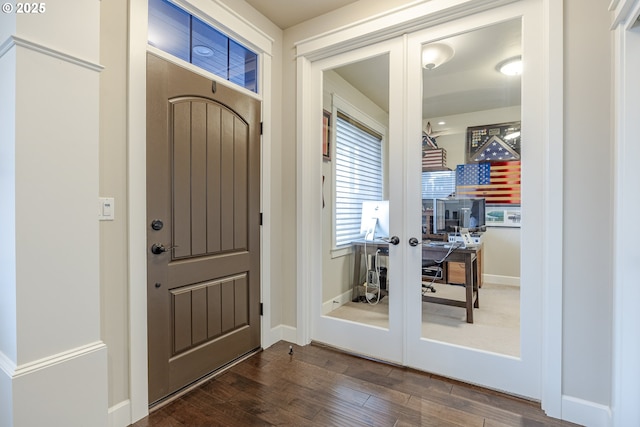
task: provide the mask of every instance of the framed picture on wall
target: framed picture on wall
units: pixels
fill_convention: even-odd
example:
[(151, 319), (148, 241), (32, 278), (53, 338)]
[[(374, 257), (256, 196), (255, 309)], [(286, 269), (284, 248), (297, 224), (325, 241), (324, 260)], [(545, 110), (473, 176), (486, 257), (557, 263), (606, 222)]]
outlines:
[(477, 126), (467, 128), (466, 163), (490, 162), (521, 161), (521, 139), (520, 135), (521, 125), (519, 121), (489, 125)]
[(485, 224), (489, 227), (509, 227), (520, 228), (521, 224), (521, 210), (520, 206), (510, 205), (487, 205), (485, 209)]
[(322, 150), (323, 154), (323, 159), (327, 161), (331, 160), (330, 143), (331, 145), (331, 114), (328, 110), (323, 110), (323, 144)]

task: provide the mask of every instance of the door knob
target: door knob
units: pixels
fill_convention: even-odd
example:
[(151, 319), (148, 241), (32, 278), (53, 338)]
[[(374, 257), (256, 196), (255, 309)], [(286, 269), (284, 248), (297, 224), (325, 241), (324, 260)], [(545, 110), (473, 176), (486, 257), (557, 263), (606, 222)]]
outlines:
[(168, 248), (163, 245), (162, 243), (158, 244), (154, 243), (151, 248), (152, 253), (157, 255), (162, 253), (167, 252), (177, 247), (177, 245)]
[(393, 236), (389, 239), (389, 243), (393, 244), (394, 245), (398, 245), (400, 241), (399, 237), (397, 236)]
[(418, 245), (420, 243), (418, 239), (414, 237), (413, 237), (411, 238), (410, 238), (408, 243), (412, 246), (414, 247)]
[(163, 225), (163, 221), (159, 219), (154, 219), (151, 223), (151, 227), (152, 229), (157, 231), (162, 229), (164, 224)]

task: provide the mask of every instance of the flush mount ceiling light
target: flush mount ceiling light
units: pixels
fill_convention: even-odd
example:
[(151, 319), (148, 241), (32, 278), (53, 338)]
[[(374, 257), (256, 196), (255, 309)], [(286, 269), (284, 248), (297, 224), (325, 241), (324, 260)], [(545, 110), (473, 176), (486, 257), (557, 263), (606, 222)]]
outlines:
[(430, 70), (434, 69), (450, 60), (454, 55), (454, 50), (449, 45), (442, 43), (433, 43), (424, 46), (422, 50), (422, 64), (423, 68)]
[(213, 55), (213, 50), (207, 46), (201, 45), (197, 45), (193, 47), (193, 53), (199, 56), (205, 57), (209, 57)]
[(510, 58), (498, 64), (496, 68), (503, 74), (509, 76), (514, 76), (522, 74), (522, 60), (520, 56)]

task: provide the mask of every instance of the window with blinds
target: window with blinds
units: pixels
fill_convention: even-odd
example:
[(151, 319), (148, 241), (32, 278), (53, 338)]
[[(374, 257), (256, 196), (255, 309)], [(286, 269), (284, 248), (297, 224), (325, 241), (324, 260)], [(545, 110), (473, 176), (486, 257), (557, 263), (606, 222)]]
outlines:
[(429, 171), (427, 172), (422, 172), (422, 199), (426, 200), (427, 199), (446, 198), (455, 196), (456, 188), (456, 171)]
[(349, 245), (352, 241), (363, 237), (360, 232), (362, 205), (363, 201), (383, 200), (383, 161), (382, 136), (361, 123), (338, 111), (336, 123), (335, 168), (335, 225), (334, 229), (335, 247), (341, 247)]

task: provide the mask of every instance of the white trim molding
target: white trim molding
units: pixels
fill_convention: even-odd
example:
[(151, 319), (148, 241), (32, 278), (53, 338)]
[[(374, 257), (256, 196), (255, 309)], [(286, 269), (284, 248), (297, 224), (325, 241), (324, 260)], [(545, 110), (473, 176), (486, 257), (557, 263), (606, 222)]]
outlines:
[(113, 406), (108, 409), (108, 422), (107, 420), (108, 427), (121, 427), (130, 425), (131, 411), (131, 403), (128, 399)]
[(543, 286), (542, 353), (542, 374), (541, 405), (547, 414), (556, 418), (563, 418), (561, 398), (562, 394), (563, 334), (563, 247), (562, 242), (558, 242), (557, 236), (563, 236), (563, 223), (555, 218), (562, 217), (564, 201), (563, 184), (564, 96), (564, 57), (563, 2), (555, 0), (543, 0), (544, 19), (544, 48), (548, 52), (544, 66), (546, 68), (545, 97), (548, 101), (544, 106), (545, 130), (545, 141), (552, 141), (555, 146), (551, 149), (548, 142), (544, 162), (545, 167), (544, 174), (545, 205), (543, 213), (546, 226), (544, 230)]
[(0, 351), (0, 369), (7, 377), (11, 378), (16, 370), (17, 366), (14, 361), (9, 358), (6, 354)]
[(414, 31), (426, 28), (459, 18), (477, 13), (507, 4), (516, 2), (520, 0), (432, 0), (427, 2), (420, 0), (350, 24), (300, 41), (296, 43), (296, 54), (314, 60), (336, 54), (353, 50), (357, 48), (390, 39)]
[(106, 345), (100, 341), (92, 343), (38, 360), (24, 364), (16, 366), (12, 374), (11, 373), (12, 378), (18, 378), (32, 373), (58, 364), (65, 363), (76, 358), (83, 357), (88, 354), (99, 351), (106, 350)]
[[(106, 426), (107, 419), (106, 408), (108, 383), (106, 370), (107, 358), (107, 347), (101, 340), (47, 357), (17, 366), (10, 372), (5, 361), (2, 373), (7, 374), (7, 378), (0, 378), (0, 384), (5, 384), (12, 389), (12, 398), (2, 406), (4, 411), (9, 411), (9, 420), (0, 416), (0, 422), (8, 422), (12, 425), (82, 425), (87, 423), (98, 426)], [(73, 410), (69, 410), (69, 402), (73, 402)], [(50, 408), (44, 411), (39, 408)]]
[(60, 51), (28, 40), (17, 36), (11, 36), (4, 41), (0, 46), (0, 59), (15, 46), (26, 48), (39, 53), (85, 68), (93, 71), (100, 72), (105, 68), (101, 65)]
[(613, 353), (611, 414), (613, 427), (640, 426), (640, 361), (640, 336), (637, 329), (640, 324), (640, 312), (637, 307), (637, 302), (640, 298), (640, 288), (636, 282), (640, 272), (640, 249), (633, 233), (628, 232), (637, 228), (634, 219), (629, 213), (640, 211), (640, 194), (637, 190), (637, 184), (640, 180), (640, 169), (636, 166), (640, 155), (640, 148), (637, 143), (640, 126), (637, 117), (640, 107), (640, 82), (637, 78), (640, 73), (640, 59), (637, 54), (640, 49), (640, 30), (635, 26), (640, 12), (640, 0), (614, 0), (610, 6), (612, 17), (614, 84), (613, 90), (614, 124), (613, 135), (615, 146), (613, 170), (615, 174), (614, 193), (614, 232), (613, 327)]
[[(607, 406), (565, 395), (562, 400), (562, 412), (564, 419), (571, 420), (571, 422), (590, 427), (611, 427), (611, 409)], [(625, 426), (631, 425), (629, 424), (622, 424)]]

